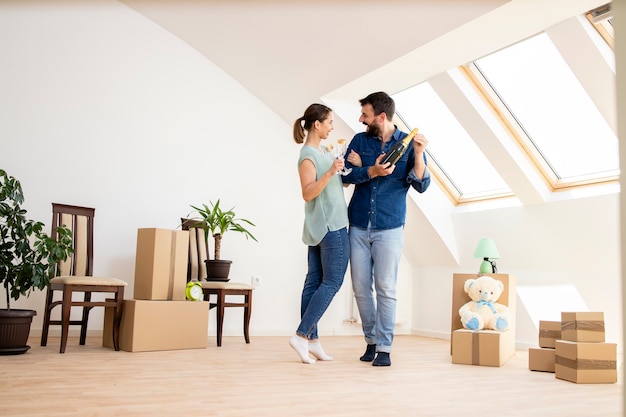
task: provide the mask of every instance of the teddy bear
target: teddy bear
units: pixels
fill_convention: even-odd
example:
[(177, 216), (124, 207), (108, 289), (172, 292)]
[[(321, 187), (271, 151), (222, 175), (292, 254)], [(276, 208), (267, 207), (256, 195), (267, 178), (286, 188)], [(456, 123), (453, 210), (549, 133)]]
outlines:
[(462, 306), (459, 310), (459, 314), (464, 328), (471, 330), (481, 330), (485, 329), (500, 330), (507, 330), (509, 323), (509, 310), (507, 306), (496, 302), (504, 290), (504, 284), (500, 281), (488, 275), (484, 275), (474, 279), (468, 279), (464, 284), (464, 290), (472, 300)]

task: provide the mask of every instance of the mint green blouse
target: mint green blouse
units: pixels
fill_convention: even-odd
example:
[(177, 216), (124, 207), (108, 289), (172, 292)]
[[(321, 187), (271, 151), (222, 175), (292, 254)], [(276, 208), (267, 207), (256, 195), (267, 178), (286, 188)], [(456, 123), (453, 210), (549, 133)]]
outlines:
[[(320, 243), (328, 231), (336, 231), (348, 226), (347, 206), (345, 200), (342, 182), (338, 175), (335, 175), (317, 197), (310, 201), (305, 203), (305, 217), (302, 238), (303, 242), (309, 246), (315, 246)], [(334, 158), (328, 153), (324, 153), (318, 149), (305, 145), (301, 149), (298, 166), (307, 158), (314, 164), (316, 171), (316, 179), (319, 179), (331, 166)]]

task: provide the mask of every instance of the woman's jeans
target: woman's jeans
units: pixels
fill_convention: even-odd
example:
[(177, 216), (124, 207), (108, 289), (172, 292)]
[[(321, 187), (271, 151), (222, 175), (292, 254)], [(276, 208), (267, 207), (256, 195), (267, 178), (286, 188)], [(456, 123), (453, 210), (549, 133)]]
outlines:
[(320, 243), (316, 246), (308, 246), (308, 269), (301, 298), (301, 321), (296, 333), (311, 340), (318, 339), (317, 324), (343, 283), (350, 255), (350, 248), (347, 227), (336, 231), (328, 232)]
[[(353, 289), (362, 323), (362, 327), (366, 343), (377, 345), (376, 351), (390, 353), (394, 335), (394, 327), (396, 311), (396, 296), (398, 267), (403, 245), (403, 227), (387, 230), (378, 230), (364, 229), (351, 226), (350, 231), (351, 258), (350, 262)], [(374, 288), (377, 293), (374, 299)]]

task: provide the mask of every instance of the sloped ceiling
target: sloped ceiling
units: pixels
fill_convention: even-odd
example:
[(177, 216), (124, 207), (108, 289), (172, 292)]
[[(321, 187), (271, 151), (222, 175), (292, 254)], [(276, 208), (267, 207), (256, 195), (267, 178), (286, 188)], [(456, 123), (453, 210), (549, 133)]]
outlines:
[[(363, 127), (358, 124), (358, 99), (377, 89), (393, 93), (477, 58), (600, 5), (603, 0), (551, 0), (547, 2), (524, 0), (391, 0), (383, 1), (355, 0), (118, 0), (141, 15), (183, 40), (232, 77), (290, 125), (310, 103), (323, 101), (335, 110), (335, 137), (348, 136)], [(414, 266), (428, 264), (428, 253), (439, 253), (438, 265), (454, 265), (458, 263), (458, 244), (449, 216), (438, 215), (417, 200), (408, 213), (409, 236), (419, 233), (428, 239), (406, 239), (405, 252)], [(543, 201), (530, 186), (530, 192), (521, 193), (528, 202)], [(439, 207), (439, 212), (453, 209), (452, 205), (444, 201)]]
[(311, 102), (318, 101), (327, 93), (392, 61), (460, 26), (506, 3), (506, 0), (469, 1), (465, 0), (412, 1), (330, 0), (305, 1), (301, 0), (246, 1), (240, 0), (185, 0), (181, 1), (131, 0), (119, 0), (186, 42), (231, 76), (289, 123)]

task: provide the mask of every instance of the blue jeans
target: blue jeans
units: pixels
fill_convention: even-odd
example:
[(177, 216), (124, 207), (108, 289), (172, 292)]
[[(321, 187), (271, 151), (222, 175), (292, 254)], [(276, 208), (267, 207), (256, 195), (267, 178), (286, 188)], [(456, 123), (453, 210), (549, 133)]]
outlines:
[(318, 339), (317, 324), (343, 283), (350, 255), (350, 248), (347, 227), (336, 231), (328, 232), (318, 245), (308, 247), (308, 270), (304, 284), (301, 302), (301, 321), (296, 333), (311, 340)]
[[(353, 289), (362, 322), (362, 327), (366, 343), (377, 345), (376, 351), (390, 353), (394, 335), (394, 327), (396, 311), (396, 305), (397, 273), (403, 245), (403, 227), (379, 231), (351, 226), (350, 230), (351, 260), (350, 260)], [(374, 289), (376, 294), (374, 298)]]

